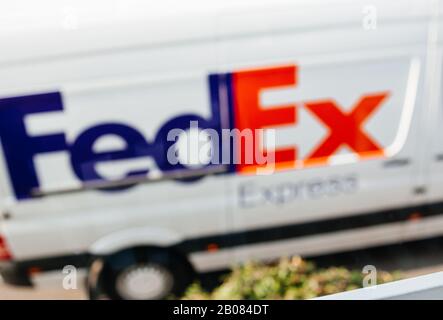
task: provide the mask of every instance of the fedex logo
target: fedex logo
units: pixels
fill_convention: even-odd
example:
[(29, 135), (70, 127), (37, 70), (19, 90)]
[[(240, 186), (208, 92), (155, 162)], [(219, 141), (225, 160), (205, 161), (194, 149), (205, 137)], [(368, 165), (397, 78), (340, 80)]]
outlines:
[[(159, 128), (153, 139), (148, 139), (138, 130), (126, 123), (112, 122), (98, 123), (84, 130), (73, 139), (69, 140), (64, 132), (42, 135), (29, 135), (24, 118), (39, 114), (64, 112), (63, 96), (58, 92), (0, 99), (0, 138), (10, 178), (17, 199), (25, 199), (33, 197), (33, 190), (40, 188), (39, 175), (36, 169), (35, 159), (37, 155), (59, 152), (66, 152), (69, 156), (72, 172), (83, 183), (107, 180), (97, 172), (97, 164), (105, 162), (146, 157), (154, 159), (156, 165), (161, 172), (177, 170), (193, 170), (185, 164), (168, 159), (169, 151), (177, 144), (177, 139), (169, 139), (173, 130), (189, 130), (191, 123), (197, 123), (199, 129), (208, 130), (222, 136), (222, 130), (230, 130), (240, 133), (246, 130), (256, 131), (298, 125), (300, 108), (304, 108), (319, 123), (326, 129), (327, 133), (309, 153), (306, 157), (300, 158), (297, 145), (278, 146), (278, 141), (274, 148), (267, 150), (260, 135), (254, 134), (250, 136), (253, 153), (271, 160), (275, 170), (282, 170), (315, 165), (324, 165), (343, 145), (361, 158), (380, 157), (384, 155), (383, 147), (365, 131), (364, 124), (383, 104), (389, 92), (363, 93), (352, 107), (343, 108), (335, 101), (329, 98), (286, 105), (262, 106), (260, 96), (264, 90), (298, 86), (298, 67), (293, 65), (209, 75), (208, 80), (211, 116), (207, 117), (191, 113), (182, 114), (165, 121)], [(229, 173), (246, 174), (252, 173), (265, 165), (256, 157), (249, 157), (250, 148), (246, 148), (241, 139), (236, 139), (233, 144), (221, 139), (210, 141), (219, 152), (212, 153), (210, 162), (207, 166), (222, 163), (229, 158)], [(94, 150), (94, 145), (101, 139), (108, 136), (116, 136), (125, 142), (125, 147), (111, 151), (101, 152)], [(126, 171), (126, 177), (146, 176), (150, 171), (146, 169)]]

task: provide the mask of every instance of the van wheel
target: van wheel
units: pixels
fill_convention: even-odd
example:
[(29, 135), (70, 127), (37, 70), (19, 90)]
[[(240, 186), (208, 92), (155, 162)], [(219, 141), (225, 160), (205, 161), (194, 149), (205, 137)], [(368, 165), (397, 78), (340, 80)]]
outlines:
[(100, 264), (95, 261), (90, 268), (89, 287), (90, 298), (95, 299), (99, 298), (104, 295), (110, 299), (125, 300), (146, 300), (165, 299), (172, 296), (179, 297), (191, 283), (193, 279), (193, 272), (191, 267), (185, 259), (167, 250), (158, 249), (137, 248), (123, 251), (101, 259), (102, 263), (101, 269), (97, 267), (94, 276), (94, 264)]

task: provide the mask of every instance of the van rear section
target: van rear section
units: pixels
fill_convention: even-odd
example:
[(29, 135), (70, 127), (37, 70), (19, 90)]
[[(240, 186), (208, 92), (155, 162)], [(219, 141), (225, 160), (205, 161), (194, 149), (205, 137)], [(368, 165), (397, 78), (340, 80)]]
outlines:
[(7, 202), (5, 188), (4, 172), (0, 171), (0, 272), (3, 279), (5, 282), (16, 285), (23, 285), (27, 286), (31, 285), (26, 276), (22, 274), (19, 275), (17, 270), (16, 265), (13, 261), (13, 255), (4, 231), (4, 219), (8, 217), (6, 210), (6, 204)]
[[(10, 19), (13, 36), (0, 32), (0, 41), (5, 45), (0, 60), (0, 196), (3, 215), (0, 225), (0, 253), (3, 277), (8, 283), (31, 285), (49, 273), (65, 278), (86, 270), (87, 290), (92, 298), (103, 296), (118, 299), (155, 299), (181, 293), (198, 273), (218, 270), (252, 259), (268, 260), (291, 254), (312, 256), (443, 235), (442, 146), (434, 134), (442, 125), (440, 37), (443, 21), (434, 1), (375, 1), (372, 7), (360, 0), (295, 2), (287, 0), (269, 1), (200, 1), (171, 1), (176, 9), (173, 13), (168, 5), (153, 6), (137, 0), (121, 1), (128, 19), (122, 19), (118, 0), (111, 5), (81, 0), (75, 3), (81, 24), (77, 30), (60, 30), (58, 18), (41, 20), (25, 32)], [(103, 7), (116, 6), (104, 20), (94, 19)], [(40, 3), (28, 18), (47, 17)], [(380, 13), (376, 26), (362, 14)], [(41, 45), (34, 49), (35, 31), (44, 34)], [(43, 0), (52, 8), (61, 8), (58, 0)], [(60, 288), (73, 282), (57, 281)]]
[(9, 284), (19, 286), (30, 286), (32, 285), (30, 281), (26, 270), (20, 270), (16, 263), (12, 261), (13, 257), (4, 235), (0, 235), (0, 268), (1, 276), (2, 280)]
[(12, 256), (3, 232), (3, 221), (5, 217), (5, 213), (6, 203), (7, 202), (6, 197), (5, 187), (6, 183), (6, 178), (4, 175), (5, 171), (4, 173), (1, 169), (0, 172), (0, 262), (12, 260)]

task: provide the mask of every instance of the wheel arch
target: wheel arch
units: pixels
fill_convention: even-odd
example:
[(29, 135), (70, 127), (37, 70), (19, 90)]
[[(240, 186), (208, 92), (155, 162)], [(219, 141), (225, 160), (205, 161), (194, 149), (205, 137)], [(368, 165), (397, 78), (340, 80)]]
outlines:
[(181, 242), (185, 239), (178, 233), (168, 229), (145, 227), (138, 228), (131, 228), (115, 232), (107, 235), (99, 239), (92, 244), (89, 249), (89, 253), (95, 256), (106, 256), (124, 250), (137, 247), (155, 247), (164, 248), (173, 247)]

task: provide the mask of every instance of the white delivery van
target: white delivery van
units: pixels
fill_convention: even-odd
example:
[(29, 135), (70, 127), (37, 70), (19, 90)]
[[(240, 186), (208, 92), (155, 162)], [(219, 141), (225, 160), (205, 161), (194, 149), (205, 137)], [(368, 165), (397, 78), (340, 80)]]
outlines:
[(401, 1), (319, 0), (290, 0), (84, 1), (45, 0), (2, 2), (0, 10), (0, 257), (3, 280), (14, 285), (36, 285), (39, 278), (52, 272), (61, 275), (65, 265), (87, 270), (87, 289), (92, 295), (105, 294), (111, 298), (134, 299), (161, 298), (181, 292), (197, 273), (222, 269), (251, 258), (268, 260), (291, 254), (317, 255), (443, 235), (443, 108), (441, 92), (443, 19), (442, 1), (420, 0)]

